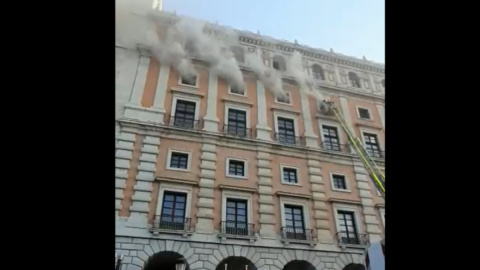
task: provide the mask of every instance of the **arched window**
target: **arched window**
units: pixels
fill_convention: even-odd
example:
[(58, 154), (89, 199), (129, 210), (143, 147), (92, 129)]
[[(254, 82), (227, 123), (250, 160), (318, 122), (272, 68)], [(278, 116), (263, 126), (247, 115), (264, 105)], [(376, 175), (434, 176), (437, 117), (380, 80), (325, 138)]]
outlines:
[(358, 75), (357, 74), (353, 72), (349, 72), (348, 75), (350, 83), (350, 84), (352, 87), (361, 88), (360, 79)]
[(312, 67), (312, 70), (313, 76), (315, 79), (324, 80), (324, 73), (323, 69), (320, 65), (316, 64), (315, 63)]
[(233, 53), (235, 58), (238, 63), (244, 63), (245, 59), (244, 55), (244, 51), (242, 47), (238, 46), (234, 46), (230, 48)]
[(285, 60), (282, 56), (276, 55), (273, 58), (273, 68), (280, 71), (285, 71), (286, 69), (286, 65)]

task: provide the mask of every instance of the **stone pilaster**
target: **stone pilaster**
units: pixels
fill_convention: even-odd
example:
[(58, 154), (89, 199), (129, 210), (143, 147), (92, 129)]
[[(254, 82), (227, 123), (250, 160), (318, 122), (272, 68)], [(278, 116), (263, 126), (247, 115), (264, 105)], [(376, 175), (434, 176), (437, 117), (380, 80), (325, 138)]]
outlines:
[(126, 183), (128, 176), (128, 171), (130, 168), (131, 162), (133, 155), (134, 146), (136, 138), (136, 134), (117, 131), (119, 132), (116, 138), (116, 151), (115, 158), (116, 156), (115, 167), (115, 206), (116, 216), (118, 216), (118, 212), (121, 210), (122, 206), (121, 204), (124, 197), (124, 191), (126, 187)]
[(333, 238), (330, 232), (331, 223), (329, 221), (329, 217), (327, 211), (327, 207), (324, 181), (323, 181), (321, 165), (319, 161), (309, 157), (308, 162), (308, 166), (309, 180), (311, 184), (312, 193), (312, 197), (314, 206), (316, 229), (318, 240), (321, 244), (333, 244)]
[(362, 204), (362, 211), (364, 216), (365, 224), (365, 229), (369, 236), (371, 242), (381, 241), (381, 234), (377, 217), (374, 207), (372, 196), (370, 188), (369, 181), (371, 181), (370, 177), (364, 167), (363, 163), (359, 161), (353, 161), (355, 177), (358, 186), (360, 199)]
[(217, 160), (216, 146), (211, 139), (205, 139), (201, 149), (201, 161), (200, 165), (201, 171), (200, 175), (198, 199), (197, 208), (198, 206), (197, 215), (196, 232), (200, 232), (209, 233), (213, 232), (213, 226), (214, 228), (213, 219), (214, 197), (214, 184), (216, 176), (216, 158)]
[(272, 169), (271, 158), (270, 154), (263, 149), (259, 149), (257, 155), (257, 166), (258, 170), (257, 174), (258, 178), (259, 206), (259, 211), (260, 217), (259, 221), (260, 225), (260, 231), (259, 233), (262, 238), (270, 238), (275, 239), (276, 235), (274, 226), (275, 222), (274, 209), (274, 205), (272, 185)]
[(134, 193), (132, 197), (132, 204), (130, 207), (130, 211), (129, 226), (143, 228), (147, 228), (147, 224), (148, 220), (147, 217), (149, 210), (149, 205), (151, 201), (151, 196), (153, 188), (153, 182), (155, 179), (155, 175), (158, 151), (159, 151), (160, 139), (159, 137), (145, 136), (141, 150), (141, 154), (139, 158), (139, 164), (137, 168), (136, 182), (134, 188)]
[(310, 108), (309, 99), (305, 91), (301, 90), (300, 93), (301, 99), (302, 115), (304, 123), (305, 130), (305, 134), (304, 134), (306, 142), (306, 146), (309, 147), (315, 148), (319, 148), (318, 141), (317, 142), (318, 137), (313, 131), (313, 125)]
[(257, 80), (256, 90), (257, 96), (257, 116), (258, 116), (257, 120), (256, 133), (257, 133), (256, 138), (259, 140), (272, 141), (271, 136), (271, 131), (272, 129), (268, 126), (267, 121), (267, 109), (266, 98), (265, 87), (261, 81)]
[(209, 72), (208, 88), (207, 109), (205, 117), (203, 118), (204, 122), (204, 131), (214, 132), (218, 132), (218, 125), (219, 121), (216, 114), (217, 104), (218, 77), (212, 72)]
[(383, 129), (385, 130), (385, 110), (384, 105), (378, 104), (376, 105), (377, 109), (380, 119)]
[[(351, 131), (355, 133), (355, 130), (353, 128), (352, 121), (350, 116), (350, 112), (347, 98), (343, 96), (340, 96), (340, 105), (343, 116), (346, 122), (348, 127)], [(355, 153), (354, 147), (350, 146), (350, 151), (352, 154)], [(354, 135), (355, 136), (357, 134), (354, 134)]]

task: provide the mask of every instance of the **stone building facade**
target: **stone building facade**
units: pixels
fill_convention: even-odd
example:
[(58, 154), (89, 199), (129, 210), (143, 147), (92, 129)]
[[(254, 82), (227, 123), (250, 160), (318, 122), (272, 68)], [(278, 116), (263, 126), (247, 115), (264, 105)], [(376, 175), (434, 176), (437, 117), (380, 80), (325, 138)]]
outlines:
[[(157, 269), (153, 265), (161, 265), (168, 270), (174, 259), (185, 258), (189, 269), (228, 269), (245, 269), (280, 270), (285, 269), (332, 270), (353, 269), (364, 264), (363, 251), (370, 241), (378, 241), (384, 236), (385, 220), (384, 200), (378, 193), (359, 159), (347, 144), (347, 136), (333, 116), (321, 112), (316, 98), (302, 92), (282, 63), (295, 51), (302, 53), (305, 70), (315, 80), (315, 89), (334, 101), (345, 116), (348, 123), (383, 169), (385, 156), (384, 81), (384, 66), (367, 60), (349, 57), (330, 51), (315, 49), (238, 30), (237, 60), (241, 66), (246, 86), (242, 91), (231, 88), (226, 81), (209, 71), (207, 64), (200, 59), (192, 59), (198, 75), (194, 81), (184, 81), (174, 68), (158, 62), (145, 47), (130, 48), (116, 44), (116, 210), (116, 253), (125, 255), (122, 270)], [(277, 98), (247, 66), (254, 57), (282, 73), (284, 88), (288, 94), (287, 100)]]

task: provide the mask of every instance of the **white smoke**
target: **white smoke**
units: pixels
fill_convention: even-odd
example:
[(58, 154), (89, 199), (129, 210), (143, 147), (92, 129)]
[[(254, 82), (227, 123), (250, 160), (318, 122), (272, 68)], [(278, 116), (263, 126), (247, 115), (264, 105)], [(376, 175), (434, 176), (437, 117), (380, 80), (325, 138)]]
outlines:
[(261, 61), (259, 57), (255, 57), (249, 62), (250, 66), (254, 72), (268, 89), (272, 90), (275, 96), (285, 98), (287, 97), (285, 91), (283, 90), (283, 86), (281, 74), (276, 70), (268, 67)]
[(308, 95), (314, 96), (318, 101), (322, 101), (323, 97), (321, 93), (314, 89), (314, 82), (311, 76), (307, 74), (303, 66), (302, 59), (302, 55), (296, 50), (292, 55), (287, 61), (287, 71), (293, 76), (295, 80), (299, 85), (299, 90), (302, 91)]

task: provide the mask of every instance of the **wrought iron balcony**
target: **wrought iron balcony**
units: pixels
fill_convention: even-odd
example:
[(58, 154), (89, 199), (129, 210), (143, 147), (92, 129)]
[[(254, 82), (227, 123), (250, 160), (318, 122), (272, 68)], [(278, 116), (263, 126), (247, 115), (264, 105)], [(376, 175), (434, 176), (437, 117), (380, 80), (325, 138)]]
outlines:
[(343, 144), (335, 143), (327, 141), (323, 141), (321, 144), (321, 148), (324, 150), (335, 152), (344, 153), (350, 154), (350, 149), (349, 144)]
[(274, 137), (275, 141), (279, 142), (283, 144), (290, 145), (304, 146), (305, 145), (304, 138), (290, 135), (282, 134), (284, 133), (280, 133), (276, 132)]
[(381, 150), (376, 150), (366, 149), (367, 153), (373, 158), (377, 158), (381, 159), (385, 158), (385, 151)]
[(202, 128), (201, 125), (201, 120), (196, 120), (190, 119), (183, 117), (174, 116), (170, 116), (167, 125), (169, 126), (186, 129), (200, 130)]
[(252, 129), (243, 127), (239, 127), (235, 125), (223, 125), (223, 133), (226, 135), (234, 136), (239, 137), (252, 138)]
[(283, 242), (305, 242), (312, 243), (316, 242), (316, 239), (314, 235), (314, 230), (288, 226), (286, 226), (281, 228), (281, 237)]
[(364, 234), (356, 233), (341, 231), (342, 232), (337, 232), (337, 239), (339, 243), (339, 244), (350, 245), (356, 245), (363, 246), (368, 245), (369, 241), (368, 234)]
[(154, 223), (152, 227), (153, 231), (175, 231), (186, 232), (190, 231), (191, 223), (191, 218), (187, 218), (182, 216), (161, 215), (159, 216), (155, 216)]
[(221, 225), (220, 231), (221, 235), (230, 236), (237, 236), (250, 238), (255, 236), (254, 225), (255, 224), (242, 222), (228, 221), (222, 221), (220, 225)]

